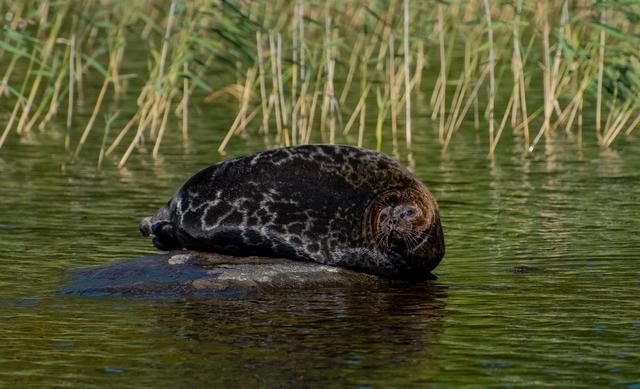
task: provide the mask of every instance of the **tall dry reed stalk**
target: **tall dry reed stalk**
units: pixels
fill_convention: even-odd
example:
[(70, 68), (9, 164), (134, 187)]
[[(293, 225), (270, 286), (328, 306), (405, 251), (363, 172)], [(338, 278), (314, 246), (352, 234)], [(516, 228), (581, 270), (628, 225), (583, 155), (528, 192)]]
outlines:
[(492, 156), (492, 146), (494, 142), (494, 134), (495, 128), (494, 120), (495, 98), (495, 59), (492, 22), (491, 11), (489, 0), (483, 0), (487, 26), (488, 46), (489, 44), (488, 53), (489, 81), (489, 96), (487, 112), (488, 112), (489, 130), (489, 139), (490, 151), (489, 155)]

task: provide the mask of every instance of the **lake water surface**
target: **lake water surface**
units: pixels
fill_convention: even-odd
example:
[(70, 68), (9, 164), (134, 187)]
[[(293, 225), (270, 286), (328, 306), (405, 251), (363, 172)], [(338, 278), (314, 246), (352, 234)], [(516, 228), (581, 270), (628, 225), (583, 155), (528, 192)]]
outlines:
[[(428, 284), (390, 286), (368, 290), (337, 289), (286, 291), (239, 298), (176, 298), (166, 299), (66, 296), (56, 292), (65, 286), (69, 270), (108, 263), (154, 251), (149, 240), (139, 236), (136, 223), (162, 205), (185, 179), (199, 169), (222, 158), (214, 149), (233, 119), (232, 108), (222, 106), (194, 115), (191, 141), (186, 146), (173, 134), (163, 144), (159, 161), (150, 158), (150, 146), (141, 154), (136, 152), (125, 169), (116, 169), (117, 160), (106, 160), (101, 171), (96, 168), (99, 140), (87, 145), (77, 160), (63, 150), (62, 130), (52, 129), (20, 140), (14, 135), (0, 152), (0, 386), (40, 386), (191, 387), (217, 386), (240, 387), (308, 386), (385, 387), (469, 385), (488, 386), (614, 386), (639, 389), (640, 380), (640, 142), (620, 138), (614, 150), (601, 150), (586, 134), (584, 146), (562, 134), (544, 141), (532, 155), (523, 155), (518, 140), (503, 139), (494, 162), (486, 159), (486, 137), (470, 126), (455, 137), (449, 153), (442, 157), (432, 123), (423, 117), (416, 117), (414, 169), (440, 202), (448, 254), (435, 272), (440, 279)], [(233, 140), (229, 157), (264, 149), (262, 142)]]

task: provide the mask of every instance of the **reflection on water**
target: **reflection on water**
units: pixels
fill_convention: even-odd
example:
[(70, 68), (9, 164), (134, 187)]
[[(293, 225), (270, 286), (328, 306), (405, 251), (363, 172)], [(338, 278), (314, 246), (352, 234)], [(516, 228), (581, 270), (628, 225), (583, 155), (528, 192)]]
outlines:
[[(446, 288), (438, 285), (421, 285), (417, 286), (368, 291), (338, 290), (312, 291), (270, 295), (248, 300), (211, 300), (189, 301), (183, 317), (188, 325), (169, 317), (161, 325), (178, 336), (187, 338), (202, 346), (196, 355), (214, 366), (223, 366), (230, 371), (229, 383), (246, 374), (248, 368), (253, 373), (246, 382), (271, 386), (281, 382), (327, 384), (341, 378), (354, 385), (381, 383), (395, 374), (405, 375), (409, 371), (419, 372), (422, 367), (429, 364), (431, 346), (437, 334), (441, 332), (443, 309), (446, 303)], [(216, 381), (217, 372), (212, 370), (210, 380)]]
[(359, 385), (382, 383), (393, 377), (406, 381), (410, 372), (414, 383), (424, 378), (432, 357), (432, 345), (444, 326), (442, 321), (446, 298), (446, 287), (438, 285), (412, 285), (363, 291), (342, 289), (291, 292), (239, 299), (153, 300), (118, 298), (60, 298), (28, 299), (0, 304), (0, 309), (14, 315), (4, 317), (5, 350), (12, 351), (2, 356), (2, 377), (9, 383), (51, 383), (51, 377), (77, 377), (78, 382), (129, 383), (143, 384), (182, 385), (189, 383), (264, 385), (271, 387), (281, 383), (322, 385), (337, 381)]
[[(413, 124), (426, 130), (415, 139), (414, 170), (431, 188), (440, 204), (448, 249), (446, 258), (436, 271), (440, 279), (428, 285), (398, 285), (372, 290), (343, 289), (291, 291), (239, 299), (185, 300), (67, 297), (54, 294), (64, 285), (65, 269), (92, 266), (155, 251), (137, 232), (137, 222), (160, 206), (190, 174), (221, 157), (213, 152), (217, 141), (209, 129), (193, 130), (194, 138), (186, 147), (170, 135), (163, 144), (161, 159), (153, 160), (143, 150), (123, 170), (114, 168), (117, 159), (105, 161), (103, 171), (96, 170), (98, 145), (87, 144), (80, 159), (73, 159), (64, 152), (60, 138), (46, 132), (26, 141), (11, 137), (9, 146), (0, 151), (0, 317), (1, 323), (0, 384), (35, 386), (69, 383), (123, 386), (202, 386), (213, 383), (234, 386), (328, 386), (402, 386), (426, 383), (491, 385), (554, 384), (558, 385), (640, 385), (640, 301), (637, 297), (640, 286), (640, 221), (640, 145), (624, 142), (617, 151), (604, 151), (586, 141), (581, 148), (575, 140), (549, 139), (532, 154), (523, 156), (521, 144), (506, 137), (497, 148), (496, 160), (487, 160), (484, 135), (458, 135), (444, 157), (426, 119), (419, 119)], [(260, 150), (261, 145), (237, 142), (229, 156)], [(228, 126), (205, 120), (194, 121), (203, 125)], [(223, 107), (211, 115), (228, 116)]]

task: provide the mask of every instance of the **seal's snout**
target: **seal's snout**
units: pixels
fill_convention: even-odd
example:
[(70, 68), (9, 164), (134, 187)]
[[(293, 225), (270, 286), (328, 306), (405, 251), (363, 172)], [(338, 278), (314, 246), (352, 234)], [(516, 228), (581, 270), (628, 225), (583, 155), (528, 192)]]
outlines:
[(145, 236), (149, 236), (152, 232), (152, 228), (151, 217), (146, 217), (141, 221), (139, 225), (139, 229), (142, 235)]

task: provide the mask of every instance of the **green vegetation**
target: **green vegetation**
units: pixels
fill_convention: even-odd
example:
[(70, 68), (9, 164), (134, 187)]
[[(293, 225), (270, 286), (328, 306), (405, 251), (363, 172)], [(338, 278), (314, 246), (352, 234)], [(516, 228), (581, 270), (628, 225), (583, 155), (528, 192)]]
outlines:
[[(640, 3), (623, 0), (595, 1), (490, 0), (333, 2), (212, 0), (179, 1), (69, 0), (0, 1), (3, 24), (0, 39), (0, 95), (9, 109), (0, 126), (0, 148), (9, 136), (22, 136), (37, 129), (45, 131), (52, 119), (66, 123), (65, 147), (77, 155), (89, 137), (95, 137), (103, 146), (100, 157), (116, 154), (122, 167), (142, 140), (153, 142), (153, 156), (157, 158), (164, 135), (174, 126), (185, 140), (189, 135), (189, 106), (206, 94), (213, 100), (224, 90), (238, 98), (238, 113), (218, 149), (222, 152), (233, 135), (262, 136), (272, 144), (290, 145), (310, 142), (313, 133), (328, 143), (345, 134), (357, 132), (357, 144), (362, 144), (366, 131), (375, 132), (378, 147), (389, 139), (395, 148), (412, 149), (411, 107), (416, 95), (425, 95), (444, 152), (451, 145), (465, 118), (472, 115), (477, 129), (486, 117), (488, 156), (492, 156), (507, 126), (523, 141), (523, 151), (532, 152), (542, 137), (558, 130), (576, 134), (581, 142), (584, 126), (606, 148), (623, 134), (630, 135), (640, 122), (640, 62), (638, 58)], [(125, 91), (137, 93), (137, 109), (123, 128), (111, 127), (114, 113), (105, 108), (107, 100), (117, 107)], [(75, 117), (78, 104), (93, 105), (89, 119)], [(109, 131), (95, 132), (96, 120), (106, 115)], [(364, 128), (367, 112), (377, 115), (375, 129)], [(99, 82), (99, 95), (87, 96), (87, 84)], [(584, 108), (595, 111), (595, 122), (585, 122)]]

